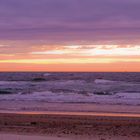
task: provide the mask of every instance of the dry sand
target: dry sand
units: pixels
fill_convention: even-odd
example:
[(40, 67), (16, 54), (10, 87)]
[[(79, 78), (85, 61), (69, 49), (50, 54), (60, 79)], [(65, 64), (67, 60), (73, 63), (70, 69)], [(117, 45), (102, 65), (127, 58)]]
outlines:
[(67, 112), (62, 113), (54, 112), (53, 113), (49, 112), (44, 113), (26, 112), (19, 113), (14, 112), (16, 113), (1, 113), (0, 116), (0, 140), (12, 140), (12, 138), (15, 140), (26, 140), (30, 139), (31, 140), (64, 140), (91, 140), (89, 139), (98, 140), (139, 140), (140, 138), (140, 115), (138, 114), (125, 114), (121, 115), (116, 113), (111, 114), (105, 113), (105, 115), (100, 115), (104, 113), (90, 113), (92, 114), (88, 113), (87, 114), (82, 112), (77, 113)]

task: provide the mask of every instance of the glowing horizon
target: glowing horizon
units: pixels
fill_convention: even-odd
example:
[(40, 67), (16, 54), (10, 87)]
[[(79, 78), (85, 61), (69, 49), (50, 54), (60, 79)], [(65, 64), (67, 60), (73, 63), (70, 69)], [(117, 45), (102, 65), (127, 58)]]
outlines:
[[(1, 44), (0, 46), (3, 51), (3, 54), (0, 54), (0, 65), (4, 68), (0, 70), (3, 71), (8, 71), (8, 67), (6, 70), (7, 65), (12, 65), (17, 68), (10, 68), (14, 71), (16, 71), (19, 64), (22, 69), (18, 71), (42, 71), (42, 65), (43, 67), (43, 71), (57, 71), (64, 71), (77, 71), (139, 71), (140, 69), (138, 69), (136, 64), (135, 67), (131, 68), (129, 67), (135, 65), (132, 63), (140, 63), (140, 56), (139, 58), (140, 50), (140, 45), (49, 45), (45, 44), (41, 45), (33, 45), (26, 47), (29, 49), (22, 49), (19, 45), (15, 44), (15, 51), (13, 51), (10, 47), (7, 42), (6, 46)], [(119, 67), (114, 69), (112, 68), (105, 68), (109, 66), (110, 66), (114, 67), (115, 65)], [(31, 66), (28, 68), (25, 68), (27, 64)], [(75, 67), (75, 65), (79, 65), (80, 68)], [(87, 66), (87, 64), (89, 68), (85, 69), (84, 67)], [(73, 68), (69, 68), (68, 66), (69, 65)], [(61, 66), (61, 70), (60, 70), (59, 66)], [(124, 67), (123, 65), (125, 65), (125, 69)], [(31, 67), (32, 65), (33, 67), (32, 69)], [(53, 69), (55, 66), (55, 70)], [(118, 66), (121, 65), (121, 67)], [(96, 66), (96, 68), (93, 67)]]

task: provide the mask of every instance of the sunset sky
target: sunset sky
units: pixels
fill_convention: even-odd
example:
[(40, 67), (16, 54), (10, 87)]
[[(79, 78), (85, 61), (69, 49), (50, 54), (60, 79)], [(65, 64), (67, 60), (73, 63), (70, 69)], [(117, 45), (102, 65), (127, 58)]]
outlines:
[(140, 0), (0, 0), (0, 71), (124, 71), (140, 71)]

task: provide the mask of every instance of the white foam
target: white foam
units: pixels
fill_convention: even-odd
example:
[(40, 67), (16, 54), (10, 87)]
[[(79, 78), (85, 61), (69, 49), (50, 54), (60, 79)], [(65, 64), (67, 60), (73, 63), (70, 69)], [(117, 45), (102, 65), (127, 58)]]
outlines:
[(110, 83), (108, 84), (112, 83), (115, 83), (119, 81), (114, 81), (102, 79), (96, 79), (94, 82), (94, 83), (99, 84), (105, 84)]
[(46, 77), (52, 74), (49, 73), (46, 73), (42, 76)]
[[(87, 103), (114, 104), (131, 104), (133, 105), (140, 104), (140, 92), (139, 84), (116, 81), (112, 81), (103, 79), (96, 79), (94, 83), (92, 82), (87, 83), (86, 81), (78, 80), (73, 80), (53, 81), (49, 81), (34, 83), (36, 82), (32, 82), (16, 81), (18, 82), (10, 81), (0, 81), (0, 86), (3, 90), (8, 88), (10, 87), (12, 91), (12, 93), (17, 93), (17, 90), (20, 94), (8, 94), (10, 95), (2, 94), (0, 96), (0, 100), (8, 100), (8, 101), (12, 100), (16, 101), (20, 100), (35, 101), (56, 102), (68, 102), (77, 103), (81, 102), (83, 103)], [(101, 92), (105, 91), (109, 93), (114, 93), (114, 89), (116, 94), (110, 95), (102, 95), (92, 94), (96, 92), (93, 91)], [(59, 92), (53, 93), (55, 92), (51, 92), (50, 88), (54, 88), (54, 91), (58, 89), (59, 89)], [(37, 92), (34, 88), (34, 86), (37, 86), (38, 90)], [(78, 94), (81, 93), (78, 91), (83, 91), (86, 93), (82, 94)], [(66, 88), (67, 92), (63, 92), (63, 88), (65, 90)], [(33, 84), (33, 87), (29, 86)], [(39, 92), (40, 89), (43, 92)], [(130, 93), (129, 91), (135, 91)], [(22, 93), (26, 93), (27, 94), (22, 94)]]

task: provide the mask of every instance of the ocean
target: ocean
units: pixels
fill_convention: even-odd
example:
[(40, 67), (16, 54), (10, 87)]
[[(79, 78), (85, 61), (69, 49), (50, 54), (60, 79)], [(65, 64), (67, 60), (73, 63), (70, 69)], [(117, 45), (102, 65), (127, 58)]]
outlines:
[(88, 103), (109, 104), (115, 104), (136, 105), (140, 105), (140, 72), (112, 72), (56, 72), (0, 72), (0, 101), (34, 101), (38, 102), (57, 103)]

